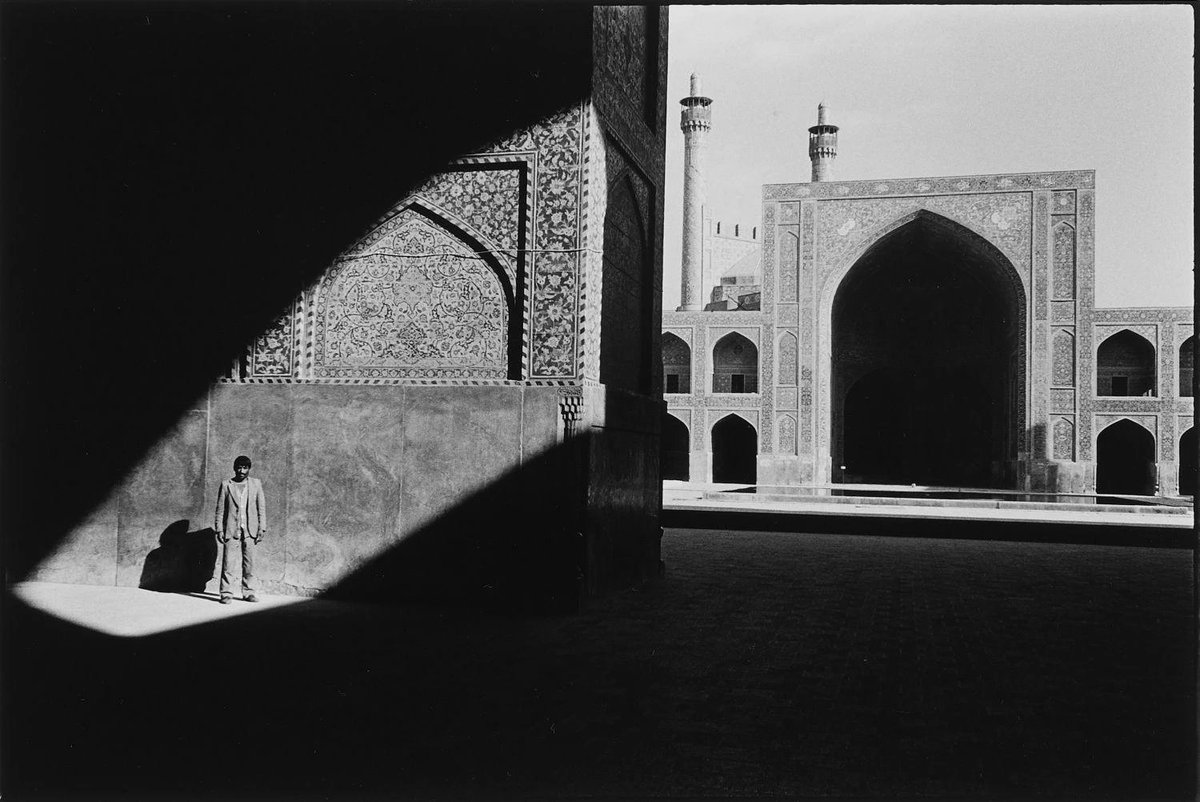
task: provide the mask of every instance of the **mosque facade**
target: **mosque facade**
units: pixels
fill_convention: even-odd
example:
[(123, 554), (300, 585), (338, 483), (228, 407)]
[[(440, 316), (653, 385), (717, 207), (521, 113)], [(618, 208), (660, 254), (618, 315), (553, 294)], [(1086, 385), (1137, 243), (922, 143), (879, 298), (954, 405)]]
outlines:
[(1092, 170), (853, 181), (833, 180), (838, 131), (823, 104), (809, 135), (812, 181), (764, 185), (762, 225), (747, 237), (709, 220), (704, 173), (712, 105), (694, 76), (690, 95), (681, 102), (685, 152), (684, 237), (681, 306), (663, 314), (663, 360), (668, 416), (663, 425), (663, 468), (665, 478), (775, 485), (888, 484), (987, 487), (1050, 492), (1173, 495), (1193, 492), (1196, 480), (1193, 380), (1194, 328), (1191, 307), (1097, 308), (1094, 301), (1096, 175)]

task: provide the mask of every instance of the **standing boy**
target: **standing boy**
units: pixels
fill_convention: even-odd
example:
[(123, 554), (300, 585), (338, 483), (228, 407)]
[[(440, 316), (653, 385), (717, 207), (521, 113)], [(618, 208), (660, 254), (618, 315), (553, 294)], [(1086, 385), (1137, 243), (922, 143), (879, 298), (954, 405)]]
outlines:
[(233, 560), (231, 540), (240, 542), (242, 555), (242, 587), (244, 601), (257, 602), (253, 571), (254, 549), (266, 532), (265, 500), (260, 479), (248, 477), (252, 464), (249, 457), (242, 455), (234, 460), (234, 476), (222, 482), (218, 492), (214, 528), (218, 541), (223, 544), (220, 583), (220, 603), (227, 604), (232, 603)]

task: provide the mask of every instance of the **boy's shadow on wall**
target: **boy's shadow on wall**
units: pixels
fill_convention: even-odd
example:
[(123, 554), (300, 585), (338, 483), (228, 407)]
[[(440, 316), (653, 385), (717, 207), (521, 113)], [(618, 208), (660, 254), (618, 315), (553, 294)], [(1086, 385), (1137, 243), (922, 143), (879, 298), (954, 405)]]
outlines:
[(162, 532), (159, 547), (147, 554), (139, 584), (140, 588), (156, 591), (190, 593), (203, 592), (207, 584), (214, 576), (217, 547), (214, 531), (210, 528), (189, 532), (189, 519), (175, 521)]

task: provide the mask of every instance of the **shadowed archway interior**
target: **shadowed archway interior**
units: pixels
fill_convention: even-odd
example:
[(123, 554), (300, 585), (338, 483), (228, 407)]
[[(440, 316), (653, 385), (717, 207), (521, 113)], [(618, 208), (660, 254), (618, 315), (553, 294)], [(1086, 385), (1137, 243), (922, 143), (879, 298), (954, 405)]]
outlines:
[(1152, 495), (1155, 491), (1155, 447), (1154, 436), (1143, 427), (1126, 418), (1106, 427), (1097, 437), (1097, 476), (1096, 487), (1098, 493), (1119, 493), (1139, 495)]
[(1197, 491), (1200, 463), (1196, 431), (1194, 427), (1183, 434), (1179, 443), (1179, 495), (1195, 496)]
[(689, 480), (689, 433), (686, 425), (671, 414), (664, 412), (662, 416), (662, 425), (660, 461), (663, 480)]
[(996, 249), (969, 229), (940, 216), (923, 212), (879, 240), (856, 262), (838, 288), (832, 311), (832, 380), (834, 464), (842, 481), (969, 486), (1005, 486), (1015, 482), (1021, 398), (1019, 376), (1024, 298), (1013, 267)]
[(753, 426), (738, 415), (730, 414), (718, 421), (712, 428), (713, 481), (720, 483), (743, 483), (752, 484), (757, 481), (757, 468), (756, 464), (758, 435)]
[(1106, 338), (1098, 347), (1096, 360), (1097, 370), (1097, 396), (1156, 396), (1155, 347), (1144, 337), (1127, 329)]

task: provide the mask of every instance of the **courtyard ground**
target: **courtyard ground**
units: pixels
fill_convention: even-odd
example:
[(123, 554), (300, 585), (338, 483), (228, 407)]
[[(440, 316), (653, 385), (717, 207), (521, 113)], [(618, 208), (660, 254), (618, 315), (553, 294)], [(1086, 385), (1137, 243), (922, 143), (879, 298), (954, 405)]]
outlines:
[(594, 601), (578, 616), (519, 618), (463, 609), (370, 606), (331, 601), (270, 599), (263, 607), (131, 589), (18, 585), (18, 596), (94, 624), (125, 622), (120, 636), (73, 624), (9, 596), (5, 626), (5, 786), (11, 798), (241, 799), (782, 797), (1193, 798), (1195, 769), (1190, 550), (1183, 548), (701, 529), (667, 529), (663, 542), (667, 578), (652, 586)]

